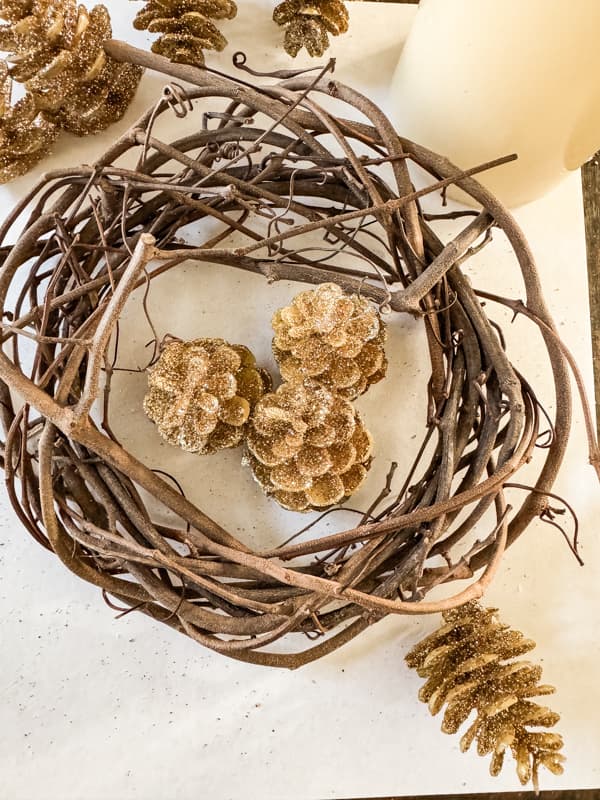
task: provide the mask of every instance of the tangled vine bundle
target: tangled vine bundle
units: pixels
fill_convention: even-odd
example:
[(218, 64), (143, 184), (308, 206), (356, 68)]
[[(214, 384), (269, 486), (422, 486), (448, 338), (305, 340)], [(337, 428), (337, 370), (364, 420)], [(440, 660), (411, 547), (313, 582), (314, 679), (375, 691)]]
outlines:
[[(136, 609), (225, 655), (264, 665), (295, 668), (332, 651), (387, 614), (421, 614), (450, 609), (481, 596), (498, 567), (504, 551), (547, 507), (547, 498), (564, 453), (571, 413), (567, 361), (545, 306), (530, 249), (511, 215), (472, 176), (419, 145), (401, 138), (373, 102), (331, 78), (329, 64), (315, 75), (290, 71), (259, 87), (111, 42), (106, 47), (112, 57), (155, 68), (196, 86), (185, 95), (176, 83), (95, 165), (52, 171), (20, 203), (0, 231), (3, 244), (15, 220), (24, 223), (17, 243), (3, 246), (0, 285), (4, 349), (0, 357), (0, 410), (6, 433), (2, 457), (11, 501), (27, 530), (81, 578), (101, 588), (108, 602), (123, 610)], [(120, 445), (110, 428), (110, 365), (104, 357), (121, 312), (132, 292), (187, 259), (310, 284), (334, 282), (351, 295), (358, 292), (396, 314), (413, 314), (425, 325), (431, 364), (428, 423), (421, 452), (398, 492), (391, 493), (389, 480), (355, 528), (325, 536), (317, 523), (311, 537), (259, 552), (228, 531)], [(540, 328), (557, 390), (552, 435), (536, 453), (537, 475), (530, 491), (515, 493), (519, 508), (510, 508), (505, 495), (507, 482), (533, 456), (544, 422), (532, 384), (512, 364), (501, 333), (487, 315), (480, 297), (506, 304), (529, 317)], [(506, 233), (522, 275), (526, 303), (494, 297), (470, 286), (461, 265), (486, 243), (494, 226)], [(436, 231), (436, 218), (422, 212), (420, 197), (441, 191), (453, 182), (467, 192), (479, 207), (451, 242), (444, 244)], [(211, 221), (204, 246), (186, 242), (184, 227)], [(177, 121), (184, 111), (199, 116), (192, 135), (177, 136)], [(426, 187), (415, 191), (407, 168), (412, 161), (430, 177)], [(157, 118), (171, 115), (172, 142), (155, 134)], [(495, 522), (473, 545), (473, 532), (491, 509)], [(447, 588), (445, 599), (428, 600), (428, 591), (443, 583)], [(324, 97), (347, 107), (347, 115), (329, 113)], [(178, 519), (170, 528), (156, 521), (162, 508)], [(231, 248), (225, 239), (234, 230), (244, 243)], [(452, 590), (452, 580), (472, 578), (466, 589)], [(24, 336), (34, 352), (23, 357)], [(285, 649), (268, 647), (285, 636)], [(202, 98), (204, 115), (190, 106)], [(320, 235), (321, 248), (305, 244)]]

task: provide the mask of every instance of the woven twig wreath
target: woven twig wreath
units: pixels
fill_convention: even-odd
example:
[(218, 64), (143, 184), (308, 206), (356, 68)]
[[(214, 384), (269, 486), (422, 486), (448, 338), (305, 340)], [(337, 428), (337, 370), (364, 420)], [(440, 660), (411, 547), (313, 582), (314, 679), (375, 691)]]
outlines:
[[(2, 242), (17, 218), (25, 224), (16, 245), (4, 247), (0, 288), (4, 350), (0, 357), (1, 409), (5, 429), (4, 466), (11, 500), (24, 525), (39, 542), (52, 549), (72, 572), (102, 589), (107, 600), (122, 608), (139, 610), (225, 655), (263, 665), (296, 667), (333, 651), (385, 615), (433, 613), (481, 596), (497, 568), (504, 550), (543, 510), (564, 451), (571, 416), (567, 366), (542, 299), (537, 274), (528, 246), (511, 216), (479, 183), (438, 155), (400, 137), (372, 101), (331, 79), (325, 68), (317, 78), (287, 73), (281, 83), (254, 89), (249, 83), (180, 65), (112, 43), (111, 55), (144, 62), (198, 86), (186, 96), (175, 84), (95, 165), (49, 172), (12, 214), (1, 230)], [(288, 279), (316, 284), (331, 280), (397, 313), (418, 315), (426, 326), (431, 362), (427, 464), (416, 462), (397, 497), (376, 498), (364, 522), (353, 529), (314, 538), (257, 553), (204, 514), (161, 477), (128, 453), (112, 435), (108, 415), (110, 381), (102, 382), (105, 354), (117, 319), (132, 291), (188, 258), (260, 273), (270, 281)], [(540, 432), (540, 408), (531, 385), (512, 365), (502, 340), (460, 267), (480, 246), (494, 225), (505, 232), (523, 277), (527, 305), (506, 300), (540, 325), (557, 390), (553, 435), (536, 457), (541, 463), (535, 485), (517, 511), (508, 507), (502, 487), (531, 456)], [(480, 206), (454, 240), (444, 245), (420, 208), (419, 198), (456, 182)], [(173, 115), (171, 129), (184, 112), (198, 115), (194, 133), (169, 143), (153, 134), (158, 117)], [(495, 525), (476, 546), (459, 556), (467, 536), (489, 508), (495, 509)], [(431, 587), (471, 576), (469, 587), (435, 602), (424, 599)], [(210, 218), (210, 239), (202, 246), (185, 244), (183, 227)], [(170, 528), (157, 524), (141, 497), (141, 488), (180, 522)], [(407, 162), (417, 163), (432, 179), (426, 189), (413, 190)], [(321, 232), (327, 256), (304, 247), (306, 235)], [(325, 110), (323, 95), (347, 106), (348, 120)], [(231, 230), (243, 235), (245, 245), (229, 249), (224, 242)], [(210, 103), (211, 113), (192, 110), (192, 99)], [(284, 637), (285, 652), (270, 652), (268, 645)], [(34, 352), (23, 358), (23, 335)]]

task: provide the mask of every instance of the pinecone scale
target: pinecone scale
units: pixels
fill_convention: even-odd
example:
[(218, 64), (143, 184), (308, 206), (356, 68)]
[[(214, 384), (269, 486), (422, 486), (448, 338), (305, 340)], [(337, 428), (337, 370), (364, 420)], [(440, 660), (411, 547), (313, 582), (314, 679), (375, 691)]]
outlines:
[(288, 510), (301, 511), (326, 508), (339, 503), (357, 490), (364, 480), (371, 463), (372, 440), (359, 415), (347, 400), (333, 393), (317, 382), (308, 380), (281, 384), (276, 392), (264, 395), (257, 404), (251, 419), (247, 437), (247, 453), (245, 459), (252, 469), (255, 478), (265, 492)]
[(58, 134), (56, 126), (41, 117), (31, 95), (27, 94), (13, 105), (11, 104), (12, 92), (12, 81), (5, 63), (0, 61), (0, 183), (4, 183), (24, 174), (48, 154)]
[(476, 741), (478, 755), (491, 755), (490, 773), (497, 776), (502, 768), (507, 750), (511, 751), (516, 762), (517, 774), (523, 786), (531, 780), (537, 791), (539, 767), (543, 766), (554, 774), (563, 773), (562, 737), (556, 733), (530, 730), (531, 727), (550, 728), (559, 721), (558, 714), (530, 699), (554, 693), (554, 687), (540, 683), (542, 668), (530, 662), (512, 660), (534, 649), (535, 643), (497, 620), (496, 609), (486, 609), (474, 602), (443, 613), (446, 624), (415, 646), (405, 660), (425, 681), (418, 698), (427, 703), (432, 714), (437, 714), (446, 705), (442, 726), (444, 733), (456, 733), (475, 710), (476, 717), (460, 740), (461, 750), (465, 751)]
[(231, 0), (148, 0), (144, 8), (138, 12), (134, 21), (134, 28), (160, 34), (159, 38), (152, 44), (151, 51), (168, 58), (172, 61), (194, 65), (203, 65), (205, 61), (204, 50), (222, 51), (226, 45), (227, 40), (212, 20), (232, 20), (237, 14), (237, 4)]
[(346, 32), (348, 28), (348, 12), (343, 0), (285, 0), (275, 7), (273, 15), (274, 22), (285, 28), (284, 47), (287, 53), (294, 58), (304, 46), (311, 57), (321, 57), (329, 46), (329, 34), (336, 36)]
[(298, 381), (306, 377), (314, 379), (351, 401), (385, 376), (387, 368), (385, 352), (386, 330), (377, 310), (366, 300), (357, 296), (347, 297), (336, 284), (322, 284), (316, 288), (296, 295), (291, 305), (276, 312), (272, 321), (274, 330), (273, 351), (285, 381)]
[(122, 116), (134, 95), (142, 73), (141, 68), (130, 64), (119, 63), (105, 55), (103, 43), (113, 35), (108, 10), (102, 5), (97, 5), (90, 11), (73, 0), (0, 0), (0, 17), (9, 23), (0, 28), (0, 48), (9, 52), (12, 78), (23, 83), (34, 99), (36, 107), (44, 114), (45, 118), (62, 128), (78, 135), (85, 135), (103, 130)]
[(144, 401), (144, 408), (149, 418), (156, 423), (160, 435), (168, 442), (189, 452), (207, 454), (239, 445), (244, 437), (250, 413), (260, 398), (271, 386), (270, 376), (258, 367), (252, 353), (242, 345), (232, 345), (220, 339), (198, 339), (190, 342), (172, 340), (163, 346), (159, 360), (148, 372), (149, 391)]

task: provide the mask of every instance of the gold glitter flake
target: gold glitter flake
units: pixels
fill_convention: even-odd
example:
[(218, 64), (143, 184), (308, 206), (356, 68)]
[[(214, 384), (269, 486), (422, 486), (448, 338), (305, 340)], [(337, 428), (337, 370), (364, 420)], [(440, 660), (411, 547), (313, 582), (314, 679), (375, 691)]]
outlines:
[(329, 34), (336, 36), (348, 30), (348, 12), (343, 0), (284, 0), (274, 9), (273, 18), (278, 25), (285, 27), (284, 48), (290, 56), (295, 57), (304, 46), (312, 57), (321, 57), (329, 46)]
[(336, 284), (328, 283), (297, 295), (291, 305), (276, 312), (272, 320), (274, 331), (273, 350), (284, 380), (295, 382), (311, 377), (347, 398), (353, 400), (386, 375), (387, 364), (384, 347), (387, 332), (378, 312), (368, 301), (357, 296), (347, 297)]
[(445, 624), (413, 648), (405, 660), (426, 681), (419, 693), (419, 699), (428, 703), (431, 713), (435, 715), (446, 705), (442, 728), (445, 733), (455, 733), (475, 710), (477, 716), (461, 739), (461, 749), (465, 752), (476, 739), (479, 755), (491, 755), (490, 773), (495, 776), (501, 772), (506, 752), (510, 750), (515, 759), (518, 777), (523, 785), (531, 781), (537, 792), (539, 767), (544, 766), (555, 775), (562, 774), (564, 757), (559, 751), (563, 745), (562, 737), (555, 733), (531, 731), (529, 727), (552, 727), (559, 721), (559, 714), (529, 699), (553, 693), (555, 687), (539, 684), (542, 668), (527, 661), (511, 660), (534, 649), (535, 643), (497, 620), (496, 609), (486, 609), (473, 601), (461, 607), (443, 613)]
[(165, 345), (158, 361), (148, 372), (149, 391), (144, 401), (144, 408), (149, 418), (156, 423), (160, 435), (168, 442), (190, 452), (204, 454), (239, 445), (243, 440), (251, 411), (260, 396), (272, 387), (268, 373), (258, 368), (251, 352), (242, 345), (231, 345), (221, 339), (199, 339), (189, 342), (174, 340)]
[(257, 404), (250, 420), (245, 461), (252, 468), (254, 476), (265, 492), (286, 509), (298, 511), (326, 508), (340, 502), (356, 491), (364, 481), (371, 463), (372, 440), (361, 419), (348, 400), (330, 391), (314, 380), (306, 379), (302, 381), (282, 384), (276, 392), (264, 395)]
[(134, 21), (134, 28), (162, 34), (152, 45), (152, 51), (175, 62), (197, 65), (205, 64), (204, 50), (210, 49), (220, 51), (226, 46), (227, 40), (211, 20), (233, 19), (237, 13), (237, 7), (233, 0), (148, 0), (143, 9), (138, 12)]

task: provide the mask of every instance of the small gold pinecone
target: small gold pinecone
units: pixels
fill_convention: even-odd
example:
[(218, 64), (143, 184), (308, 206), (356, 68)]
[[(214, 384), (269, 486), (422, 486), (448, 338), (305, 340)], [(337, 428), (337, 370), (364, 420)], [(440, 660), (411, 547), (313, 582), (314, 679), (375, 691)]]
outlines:
[(236, 3), (231, 0), (147, 0), (145, 8), (139, 11), (134, 21), (134, 28), (147, 31), (162, 34), (152, 45), (152, 51), (168, 58), (174, 62), (201, 65), (205, 64), (204, 49), (210, 49), (220, 51), (227, 45), (227, 40), (211, 20), (233, 19), (237, 13)]
[(273, 344), (274, 355), (279, 364), (283, 380), (296, 381), (306, 377), (311, 377), (348, 399), (353, 400), (385, 376), (387, 368), (384, 346), (386, 330), (377, 310), (366, 300), (357, 296), (347, 297), (336, 284), (327, 283), (296, 295), (291, 305), (277, 311), (273, 317), (272, 323), (275, 333)]
[(349, 18), (347, 9), (343, 0), (284, 0), (274, 9), (273, 18), (279, 26), (285, 26), (284, 48), (290, 56), (295, 57), (304, 46), (311, 57), (321, 57), (329, 46), (329, 34), (336, 36), (347, 31)]
[(357, 490), (364, 480), (371, 463), (372, 438), (349, 401), (332, 392), (313, 380), (307, 379), (303, 381), (282, 384), (275, 392), (264, 395), (257, 403), (251, 418), (246, 442), (247, 448), (245, 462), (251, 466), (255, 478), (267, 494), (288, 510), (303, 511), (325, 508), (339, 503)]
[(65, 130), (78, 135), (85, 135), (103, 130), (122, 117), (136, 91), (142, 72), (141, 68), (134, 65), (116, 62), (105, 54), (102, 44), (113, 35), (109, 15), (104, 5), (97, 5), (89, 12), (74, 0), (0, 0), (0, 17), (9, 23), (0, 28), (0, 49), (10, 52), (11, 74), (15, 80), (24, 84), (33, 97), (36, 105), (46, 118)]
[(251, 411), (261, 396), (271, 388), (271, 379), (267, 372), (259, 368), (252, 353), (244, 346), (230, 344), (221, 339), (199, 339), (187, 342), (171, 339), (163, 348), (157, 363), (148, 371), (149, 391), (144, 400), (144, 408), (149, 418), (156, 423), (160, 435), (168, 442), (190, 452), (204, 454), (239, 445), (244, 436)]
[(31, 94), (24, 95), (13, 107), (11, 103), (12, 91), (12, 81), (5, 62), (0, 61), (0, 183), (5, 183), (25, 173), (48, 154), (58, 134), (56, 126), (40, 117)]
[(559, 715), (529, 699), (553, 693), (555, 687), (538, 684), (542, 673), (542, 668), (527, 661), (510, 660), (534, 649), (535, 642), (524, 638), (523, 634), (499, 622), (496, 616), (497, 609), (486, 609), (474, 601), (443, 613), (445, 624), (414, 647), (406, 658), (407, 664), (427, 680), (420, 691), (419, 698), (427, 703), (433, 716), (447, 703), (442, 726), (444, 733), (455, 733), (475, 709), (477, 716), (461, 739), (461, 751), (466, 751), (475, 739), (479, 755), (493, 754), (489, 770), (494, 777), (500, 773), (506, 750), (510, 749), (516, 761), (517, 773), (523, 786), (531, 780), (537, 792), (539, 767), (544, 766), (554, 774), (562, 774), (564, 757), (559, 751), (563, 745), (562, 737), (556, 733), (531, 731), (527, 727), (553, 727), (559, 719)]

